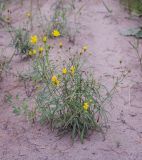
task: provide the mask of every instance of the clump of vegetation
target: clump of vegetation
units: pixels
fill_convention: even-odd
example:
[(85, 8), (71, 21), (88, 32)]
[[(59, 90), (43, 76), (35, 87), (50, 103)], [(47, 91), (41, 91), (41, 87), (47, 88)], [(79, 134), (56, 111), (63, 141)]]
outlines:
[(12, 44), (14, 47), (16, 51), (16, 53), (22, 56), (27, 56), (29, 52), (33, 47), (31, 42), (29, 40), (30, 36), (28, 31), (26, 29), (22, 29), (18, 28), (20, 29), (13, 29), (11, 32), (10, 30), (12, 39)]
[[(91, 131), (96, 130), (101, 131), (101, 125), (106, 118), (106, 112), (103, 107), (107, 100), (110, 100), (113, 92), (116, 87), (117, 82), (111, 92), (108, 92), (106, 88), (95, 80), (93, 75), (90, 70), (83, 68), (84, 62), (82, 59), (82, 56), (88, 49), (87, 45), (83, 47), (80, 53), (76, 53), (73, 57), (69, 58), (64, 61), (57, 64), (57, 61), (51, 60), (50, 57), (51, 48), (47, 41), (46, 37), (39, 38), (35, 35), (31, 37), (32, 42), (34, 45), (35, 54), (30, 55), (36, 57), (33, 62), (33, 70), (31, 75), (30, 73), (30, 78), (34, 83), (36, 87), (35, 101), (35, 105), (31, 110), (27, 103), (24, 99), (24, 104), (20, 107), (14, 107), (14, 112), (19, 114), (20, 113), (25, 113), (34, 122), (36, 118), (39, 119), (42, 124), (48, 123), (52, 130), (57, 130), (59, 135), (63, 135), (67, 133), (71, 133), (71, 137), (73, 141), (77, 138), (81, 138), (80, 139), (83, 144), (84, 137), (85, 139)], [(42, 39), (42, 43), (37, 43), (38, 39)], [(62, 48), (64, 45), (60, 43), (59, 47)]]
[(0, 5), (0, 15), (1, 19), (3, 16), (3, 12), (5, 9), (5, 4), (1, 2)]
[(40, 120), (44, 123), (49, 122), (52, 129), (58, 129), (60, 135), (69, 132), (71, 132), (72, 137), (73, 141), (78, 135), (83, 143), (83, 139), (88, 135), (89, 130), (93, 130), (99, 128), (99, 124), (98, 123), (101, 118), (104, 111), (102, 105), (103, 97), (100, 96), (100, 84), (97, 83), (89, 72), (81, 70), (80, 61), (80, 57), (76, 57), (71, 58), (67, 63), (64, 63), (62, 69), (57, 67), (55, 63), (49, 62), (47, 58), (41, 61), (36, 64), (35, 70), (40, 78), (42, 83), (42, 90), (38, 94), (36, 98), (37, 108), (37, 112), (38, 110), (40, 116)]
[(121, 1), (127, 8), (130, 12), (134, 12), (139, 15), (142, 15), (142, 0), (125, 0)]
[(60, 1), (56, 1), (53, 5), (52, 8), (53, 12), (53, 16), (51, 18), (48, 26), (47, 33), (50, 37), (52, 34), (51, 34), (53, 30), (57, 29), (61, 34), (62, 36), (66, 34), (67, 32), (67, 15), (69, 11), (69, 7), (68, 9), (67, 7), (64, 0), (58, 0)]
[(9, 3), (8, 0), (6, 1), (1, 1), (0, 4), (0, 24), (3, 28), (4, 27), (8, 25), (11, 25), (12, 19), (11, 14), (11, 10), (7, 9), (9, 10), (6, 10), (7, 3)]
[[(58, 30), (61, 34), (61, 36), (67, 36), (71, 34), (70, 32), (71, 28), (68, 26), (70, 26), (69, 17), (71, 14), (71, 13), (75, 14), (74, 22), (75, 21), (76, 21), (77, 14), (79, 14), (81, 9), (76, 13), (74, 12), (75, 13), (71, 12), (75, 9), (74, 5), (74, 1), (68, 2), (65, 0), (56, 0), (51, 7), (51, 13), (50, 18), (46, 18), (48, 17), (42, 15), (41, 12), (40, 13), (41, 24), (40, 24), (43, 30), (44, 34), (46, 34), (49, 38), (53, 38), (52, 33), (53, 30)], [(78, 25), (74, 24), (74, 28), (75, 27)], [(39, 10), (40, 11), (40, 7)]]
[[(5, 56), (2, 54), (0, 56), (0, 82), (2, 80), (3, 76), (3, 75), (6, 71), (7, 73), (10, 67), (11, 61), (12, 61), (15, 54), (14, 52), (11, 56), (10, 58), (9, 56), (9, 58)], [(2, 49), (1, 52), (4, 52), (6, 50)]]
[(134, 49), (139, 62), (141, 69), (142, 71), (142, 52), (140, 50), (140, 42), (138, 38), (136, 41), (136, 43), (129, 42), (130, 44), (133, 48)]
[(6, 63), (6, 59), (2, 57), (0, 57), (0, 82), (2, 79), (2, 75), (4, 71)]
[(5, 10), (5, 6), (4, 2), (1, 2), (0, 5), (0, 25), (3, 25), (4, 21), (5, 22), (4, 18), (4, 14), (3, 13)]

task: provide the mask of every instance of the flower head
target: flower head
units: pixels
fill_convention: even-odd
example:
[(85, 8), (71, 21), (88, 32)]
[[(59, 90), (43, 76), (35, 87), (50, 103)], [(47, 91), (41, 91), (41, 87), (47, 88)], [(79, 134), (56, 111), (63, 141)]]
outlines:
[(34, 55), (32, 53), (32, 50), (29, 50), (28, 55), (30, 56)]
[(86, 112), (87, 111), (89, 107), (89, 105), (86, 101), (86, 103), (84, 103), (83, 108)]
[(71, 66), (70, 70), (72, 75), (74, 75), (75, 71), (75, 66)]
[(84, 46), (82, 47), (84, 48), (82, 48), (85, 53), (88, 49), (88, 46), (86, 45)]
[(34, 36), (31, 36), (31, 40), (29, 41), (33, 44), (36, 44), (38, 40), (37, 36), (36, 35), (32, 35)]
[(26, 17), (30, 18), (31, 17), (31, 13), (30, 12), (26, 12), (25, 16), (26, 14)]
[(33, 50), (29, 50), (28, 55), (31, 56), (36, 55), (36, 50), (34, 48)]
[(54, 76), (56, 75), (52, 76), (51, 80), (54, 85), (58, 86), (60, 82), (56, 76)]
[(33, 49), (32, 51), (32, 55), (36, 55), (37, 52), (36, 49)]
[(63, 68), (62, 71), (63, 74), (67, 74), (67, 69), (65, 68)]
[(47, 37), (45, 35), (42, 39), (42, 40), (45, 44), (47, 41)]
[(43, 54), (44, 48), (43, 47), (39, 47), (38, 51), (39, 49), (39, 58), (43, 58)]
[(52, 36), (57, 37), (61, 36), (60, 35), (60, 32), (57, 30), (53, 30), (52, 35)]
[(38, 51), (39, 49), (39, 53), (42, 53), (44, 51), (43, 47), (39, 47)]
[(60, 49), (61, 48), (63, 47), (63, 43), (61, 41), (59, 44)]

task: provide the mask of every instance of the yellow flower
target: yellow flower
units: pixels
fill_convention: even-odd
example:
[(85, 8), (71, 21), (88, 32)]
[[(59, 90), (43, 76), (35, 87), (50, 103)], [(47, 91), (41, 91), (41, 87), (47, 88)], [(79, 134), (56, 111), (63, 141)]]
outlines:
[(56, 75), (52, 76), (51, 80), (54, 85), (58, 86), (60, 82), (56, 76), (54, 76)]
[(85, 53), (88, 49), (88, 46), (86, 45), (84, 46), (82, 47), (84, 48), (82, 48)]
[(32, 54), (32, 50), (29, 50), (28, 55), (31, 56), (32, 56), (33, 52)]
[(37, 36), (36, 35), (32, 35), (34, 36), (31, 36), (31, 42), (32, 44), (36, 44), (38, 40)]
[(47, 41), (47, 37), (45, 35), (42, 39), (42, 40), (45, 44)]
[(63, 74), (67, 74), (67, 69), (65, 68), (63, 68), (62, 71)]
[(34, 48), (32, 51), (32, 55), (36, 55), (36, 51), (37, 52)]
[(52, 35), (55, 37), (59, 37), (60, 36), (60, 32), (57, 30), (53, 30)]
[(29, 19), (31, 17), (31, 13), (30, 12), (26, 12), (25, 16), (26, 15)]
[(63, 47), (63, 43), (61, 41), (59, 44), (60, 49), (61, 48)]
[(36, 50), (34, 48), (33, 50), (29, 50), (28, 55), (31, 56), (36, 55)]
[(88, 103), (84, 103), (83, 108), (86, 112), (87, 111), (89, 107), (89, 104)]
[(43, 47), (39, 47), (39, 53), (42, 53), (44, 51)]
[(75, 66), (71, 66), (70, 70), (72, 75), (74, 75), (75, 70)]

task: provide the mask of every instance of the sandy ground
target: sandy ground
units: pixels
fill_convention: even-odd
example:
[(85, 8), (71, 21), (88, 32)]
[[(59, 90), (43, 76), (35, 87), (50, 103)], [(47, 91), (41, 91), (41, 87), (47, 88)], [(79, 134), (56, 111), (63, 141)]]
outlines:
[[(106, 110), (110, 111), (109, 121), (107, 127), (108, 129), (105, 135), (105, 140), (100, 133), (95, 133), (82, 144), (78, 141), (72, 145), (69, 135), (64, 137), (65, 138), (60, 139), (45, 126), (44, 127), (38, 124), (32, 125), (26, 121), (24, 117), (16, 117), (12, 112), (12, 108), (4, 100), (5, 95), (9, 93), (13, 95), (18, 93), (22, 95), (24, 94), (23, 85), (15, 78), (13, 76), (7, 75), (0, 84), (0, 100), (1, 98), (0, 107), (0, 160), (141, 160), (142, 158), (142, 82), (142, 73), (136, 56), (132, 48), (129, 43), (129, 41), (133, 42), (135, 38), (120, 36), (120, 30), (140, 25), (140, 20), (135, 17), (130, 17), (124, 10), (117, 0), (106, 0), (106, 2), (112, 11), (112, 13), (108, 13), (106, 9), (100, 1), (94, 0), (90, 0), (86, 2), (86, 0), (82, 0), (76, 4), (78, 7), (84, 5), (79, 21), (80, 25), (79, 32), (76, 38), (76, 46), (80, 47), (85, 44), (89, 45), (89, 49), (93, 54), (88, 63), (95, 67), (95, 71), (96, 77), (103, 77), (103, 80), (108, 87), (113, 86), (109, 75), (118, 76), (122, 70), (128, 69), (132, 71), (123, 82), (114, 96), (112, 102), (113, 106), (106, 105)], [(12, 71), (22, 70), (27, 67), (27, 62), (20, 61), (19, 57), (15, 57), (12, 63)], [(0, 45), (8, 45), (8, 34), (7, 34), (1, 30), (0, 35)], [(46, 13), (53, 1), (49, 0), (50, 1), (43, 1), (42, 12)], [(17, 23), (20, 23), (20, 14), (22, 15), (25, 11), (24, 9), (20, 10), (17, 6), (17, 9), (13, 11), (15, 14), (19, 13)], [(11, 54), (13, 48), (8, 48), (7, 55)], [(122, 60), (122, 64), (118, 63)]]

